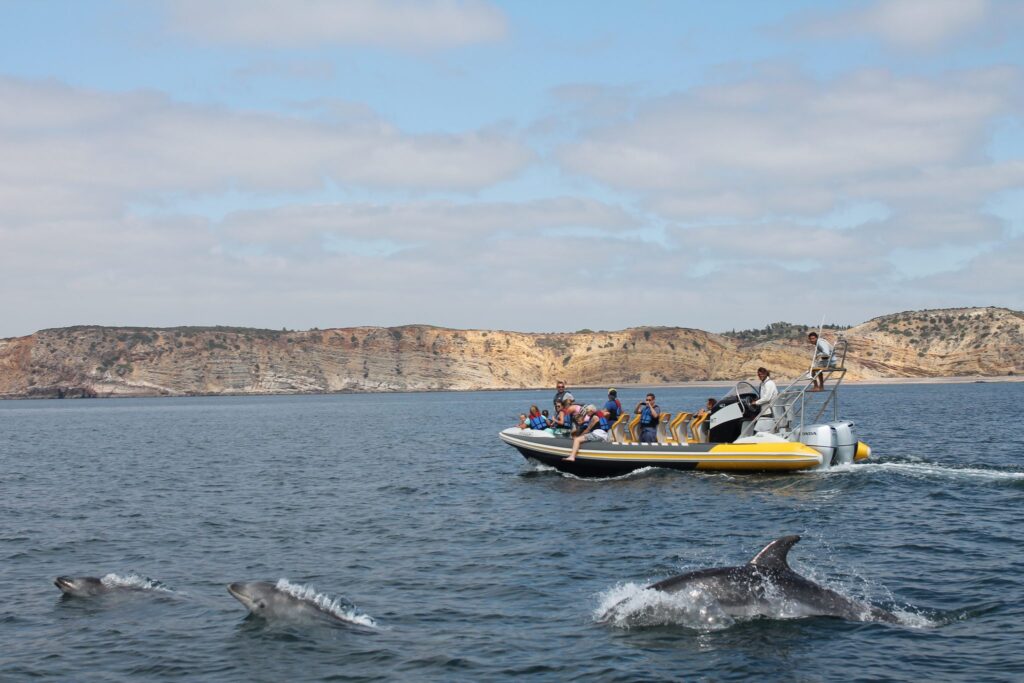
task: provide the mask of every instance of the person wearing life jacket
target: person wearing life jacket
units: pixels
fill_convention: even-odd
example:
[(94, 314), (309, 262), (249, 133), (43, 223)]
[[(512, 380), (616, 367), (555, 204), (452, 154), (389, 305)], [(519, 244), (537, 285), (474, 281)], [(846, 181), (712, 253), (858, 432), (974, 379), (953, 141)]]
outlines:
[(572, 428), (571, 419), (565, 409), (565, 405), (561, 400), (556, 403), (556, 414), (552, 424), (552, 432), (557, 437), (569, 436)]
[(582, 443), (588, 441), (608, 441), (610, 425), (607, 414), (603, 410), (599, 411), (594, 405), (589, 404), (578, 413), (575, 419), (575, 434), (570, 455), (565, 460), (570, 462), (574, 461)]
[(617, 398), (617, 391), (613, 388), (609, 388), (608, 393), (608, 399), (603, 408), (607, 415), (608, 419), (613, 424), (623, 412), (621, 404)]
[(548, 428), (548, 421), (541, 413), (539, 409), (536, 405), (532, 405), (530, 409), (528, 420), (529, 428), (538, 431), (542, 431)]
[(639, 439), (641, 443), (657, 443), (657, 428), (660, 416), (660, 408), (655, 402), (655, 395), (652, 393), (648, 393), (643, 401), (638, 403), (634, 412), (640, 414), (640, 437)]

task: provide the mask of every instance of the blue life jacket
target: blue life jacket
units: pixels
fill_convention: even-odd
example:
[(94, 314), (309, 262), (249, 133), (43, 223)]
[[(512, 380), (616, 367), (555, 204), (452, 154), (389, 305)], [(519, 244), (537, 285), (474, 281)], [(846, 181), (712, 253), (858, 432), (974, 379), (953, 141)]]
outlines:
[(602, 415), (598, 417), (600, 421), (597, 428), (607, 431), (611, 430), (612, 421), (611, 423), (608, 418)]
[(547, 423), (546, 419), (541, 415), (529, 418), (529, 422), (532, 429), (537, 430), (543, 430), (547, 428)]
[(649, 405), (645, 405), (641, 410), (641, 414), (640, 427), (656, 427), (659, 421), (659, 417), (654, 416)]
[(617, 399), (610, 399), (605, 403), (604, 409), (608, 414), (608, 419), (612, 422), (616, 421), (621, 414), (621, 405)]

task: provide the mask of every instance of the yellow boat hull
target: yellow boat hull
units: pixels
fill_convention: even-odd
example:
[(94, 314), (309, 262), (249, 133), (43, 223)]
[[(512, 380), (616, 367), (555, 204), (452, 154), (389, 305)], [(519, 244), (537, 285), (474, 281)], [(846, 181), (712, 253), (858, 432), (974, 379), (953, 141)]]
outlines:
[[(502, 440), (517, 449), (523, 456), (581, 476), (614, 476), (645, 467), (661, 467), (684, 470), (746, 472), (776, 472), (805, 470), (822, 467), (823, 455), (818, 450), (799, 442), (767, 442), (723, 444), (690, 443), (686, 444), (623, 444), (603, 442), (584, 442), (574, 462), (566, 460), (571, 450), (571, 439), (533, 436), (530, 430), (507, 430), (498, 434)], [(870, 451), (866, 444), (859, 444), (857, 453), (860, 459), (866, 458)]]

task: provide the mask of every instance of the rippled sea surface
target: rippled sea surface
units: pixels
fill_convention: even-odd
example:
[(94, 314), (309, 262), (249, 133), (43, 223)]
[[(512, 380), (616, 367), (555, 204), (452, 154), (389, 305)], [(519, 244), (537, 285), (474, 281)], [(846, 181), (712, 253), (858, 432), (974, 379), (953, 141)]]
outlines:
[[(603, 680), (1020, 680), (1024, 673), (1024, 383), (848, 387), (843, 394), (844, 412), (875, 451), (869, 463), (823, 474), (729, 475), (646, 470), (615, 480), (579, 480), (529, 463), (495, 436), (533, 402), (548, 406), (552, 392), (514, 392), (0, 402), (0, 681), (41, 677), (54, 680)], [(655, 625), (600, 623), (599, 612), (620, 596), (685, 570), (745, 563), (769, 540), (794, 532), (804, 537), (789, 556), (794, 569), (853, 598), (868, 600), (901, 614), (902, 624), (853, 623), (831, 618), (751, 619), (712, 624), (670, 618)], [(225, 591), (229, 581), (284, 579), (366, 614), (377, 628), (256, 619)], [(99, 576), (141, 588), (92, 599), (64, 598), (52, 583), (57, 575)], [(658, 389), (658, 401), (666, 410), (695, 409), (717, 389)], [(603, 392), (580, 390), (576, 398), (596, 403)], [(643, 392), (623, 390), (628, 406)]]

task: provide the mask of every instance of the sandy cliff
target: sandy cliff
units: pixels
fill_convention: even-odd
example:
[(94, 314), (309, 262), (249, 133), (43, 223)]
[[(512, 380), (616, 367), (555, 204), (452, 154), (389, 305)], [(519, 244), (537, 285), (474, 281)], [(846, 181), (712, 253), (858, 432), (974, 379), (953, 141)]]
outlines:
[[(806, 371), (810, 349), (799, 335), (752, 340), (683, 328), (643, 328), (609, 332), (542, 334), (405, 326), (393, 328), (366, 327), (293, 332), (232, 328), (126, 328), (80, 327), (44, 330), (25, 337), (0, 340), (0, 396), (76, 397), (81, 396), (304, 393), (309, 392), (454, 390), (546, 387), (563, 377), (573, 385), (632, 383), (652, 384), (712, 379), (731, 380), (752, 376), (757, 365), (768, 365), (780, 380)], [(1001, 376), (1024, 373), (1024, 314), (1006, 309), (976, 308), (901, 313), (877, 318), (842, 333), (850, 340), (849, 379), (970, 375)]]

